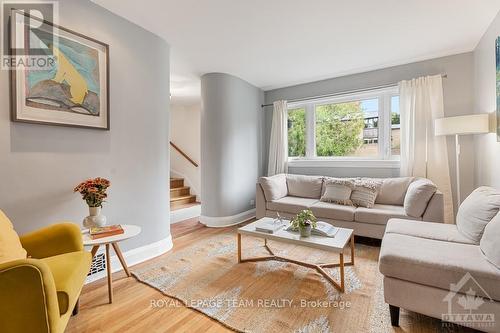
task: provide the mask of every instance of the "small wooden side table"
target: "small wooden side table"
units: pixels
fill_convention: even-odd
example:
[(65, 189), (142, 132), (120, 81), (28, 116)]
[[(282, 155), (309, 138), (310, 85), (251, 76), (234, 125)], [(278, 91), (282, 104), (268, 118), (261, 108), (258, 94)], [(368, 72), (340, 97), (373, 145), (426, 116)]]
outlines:
[(82, 234), (83, 242), (83, 246), (92, 246), (91, 253), (93, 258), (96, 254), (100, 246), (104, 244), (106, 251), (106, 261), (107, 277), (108, 287), (109, 303), (112, 303), (113, 299), (112, 280), (112, 276), (110, 260), (110, 245), (112, 246), (127, 276), (129, 277), (131, 276), (124, 258), (120, 249), (118, 243), (136, 236), (141, 233), (141, 227), (134, 225), (120, 225), (124, 230), (123, 234), (100, 238), (95, 240), (91, 239), (88, 232)]

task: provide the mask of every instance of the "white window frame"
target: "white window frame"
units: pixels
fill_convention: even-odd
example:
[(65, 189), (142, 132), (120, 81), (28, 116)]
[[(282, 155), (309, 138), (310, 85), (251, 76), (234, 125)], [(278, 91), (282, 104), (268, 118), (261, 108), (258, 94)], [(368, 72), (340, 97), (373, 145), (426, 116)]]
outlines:
[[(391, 98), (399, 95), (398, 86), (388, 88), (375, 89), (358, 93), (345, 94), (333, 97), (321, 98), (305, 101), (296, 102), (288, 104), (288, 110), (300, 108), (304, 108), (306, 116), (306, 157), (288, 157), (289, 166), (306, 167), (358, 167), (399, 168), (400, 162), (399, 156), (391, 156)], [(379, 134), (378, 145), (379, 149), (378, 156), (370, 157), (341, 156), (335, 157), (320, 157), (316, 156), (315, 110), (317, 106), (325, 104), (335, 104), (376, 98), (379, 100), (379, 117), (378, 124)]]

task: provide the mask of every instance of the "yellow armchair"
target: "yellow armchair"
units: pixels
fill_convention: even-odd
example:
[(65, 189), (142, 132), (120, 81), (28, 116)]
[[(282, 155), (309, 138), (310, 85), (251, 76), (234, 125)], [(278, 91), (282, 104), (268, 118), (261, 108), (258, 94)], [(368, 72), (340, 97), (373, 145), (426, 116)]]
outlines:
[[(0, 210), (0, 332), (10, 333), (25, 332), (46, 332), (55, 333), (64, 332), (69, 319), (77, 302), (92, 260), (91, 254), (83, 249), (80, 229), (76, 224), (68, 223), (55, 224), (20, 237), (18, 241), (11, 239), (7, 241), (5, 236), (13, 232), (12, 225), (6, 216)], [(14, 260), (10, 260), (15, 255), (9, 255), (9, 251), (15, 252), (19, 258), (19, 251), (16, 247), (16, 241), (27, 251), (27, 258), (22, 257)]]

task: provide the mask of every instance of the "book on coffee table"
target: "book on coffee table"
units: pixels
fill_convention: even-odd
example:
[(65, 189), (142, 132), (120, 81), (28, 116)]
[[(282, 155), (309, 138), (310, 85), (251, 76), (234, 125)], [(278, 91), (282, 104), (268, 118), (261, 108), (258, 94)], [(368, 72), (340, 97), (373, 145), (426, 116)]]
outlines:
[(315, 228), (312, 228), (311, 233), (314, 234), (321, 236), (330, 237), (335, 237), (339, 229), (339, 228), (325, 222), (318, 221)]
[(259, 232), (269, 233), (271, 234), (279, 230), (283, 229), (283, 228), (287, 223), (284, 222), (277, 219), (270, 220), (269, 218), (269, 220), (265, 220), (260, 223), (256, 225), (255, 230)]
[[(336, 227), (325, 222), (318, 221), (316, 224), (316, 227), (311, 229), (311, 234), (321, 236), (334, 238), (337, 233), (340, 229)], [(291, 225), (285, 230), (290, 231), (299, 231), (295, 229)]]
[(96, 239), (112, 236), (121, 234), (125, 233), (121, 225), (109, 225), (111, 226), (97, 227), (90, 227), (89, 232), (91, 239), (95, 240)]

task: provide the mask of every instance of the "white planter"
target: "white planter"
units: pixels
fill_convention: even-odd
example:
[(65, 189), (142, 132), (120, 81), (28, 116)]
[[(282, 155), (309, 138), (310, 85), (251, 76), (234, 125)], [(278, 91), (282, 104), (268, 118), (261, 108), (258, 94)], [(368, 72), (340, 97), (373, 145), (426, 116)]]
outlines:
[(101, 207), (89, 207), (89, 216), (85, 217), (83, 221), (83, 226), (87, 228), (96, 227), (101, 227), (106, 225), (106, 216), (102, 215), (101, 212)]

